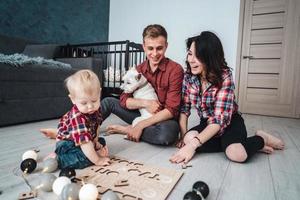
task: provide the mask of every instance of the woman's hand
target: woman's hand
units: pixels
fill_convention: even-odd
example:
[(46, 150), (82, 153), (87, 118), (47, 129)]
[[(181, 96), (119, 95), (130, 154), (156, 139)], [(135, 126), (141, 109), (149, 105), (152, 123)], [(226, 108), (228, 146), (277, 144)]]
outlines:
[(197, 147), (193, 142), (189, 142), (191, 143), (186, 144), (171, 157), (170, 160), (173, 163), (183, 163), (181, 162), (187, 163), (191, 160), (195, 153), (195, 151)]

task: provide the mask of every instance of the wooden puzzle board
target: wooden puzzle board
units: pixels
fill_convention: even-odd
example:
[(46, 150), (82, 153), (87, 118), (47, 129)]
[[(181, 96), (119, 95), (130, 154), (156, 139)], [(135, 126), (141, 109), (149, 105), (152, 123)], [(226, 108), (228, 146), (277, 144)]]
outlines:
[(108, 166), (103, 167), (99, 166), (93, 166), (86, 168), (82, 170), (77, 170), (77, 178), (84, 181), (84, 183), (92, 183), (96, 185), (98, 189), (100, 196), (110, 189), (116, 193), (121, 199), (158, 200), (166, 198), (183, 174), (183, 172), (177, 170), (158, 167), (147, 165), (140, 162), (127, 160), (127, 159), (116, 157), (112, 157), (111, 160), (112, 164)]

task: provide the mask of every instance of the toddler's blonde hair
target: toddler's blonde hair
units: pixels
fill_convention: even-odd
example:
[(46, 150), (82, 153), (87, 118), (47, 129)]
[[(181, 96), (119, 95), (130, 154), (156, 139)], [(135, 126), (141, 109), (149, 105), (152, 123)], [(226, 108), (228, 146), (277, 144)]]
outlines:
[(70, 95), (75, 96), (76, 92), (82, 92), (89, 95), (98, 92), (100, 96), (101, 87), (100, 82), (98, 77), (93, 71), (86, 69), (84, 70), (80, 70), (65, 79), (65, 85), (70, 94)]

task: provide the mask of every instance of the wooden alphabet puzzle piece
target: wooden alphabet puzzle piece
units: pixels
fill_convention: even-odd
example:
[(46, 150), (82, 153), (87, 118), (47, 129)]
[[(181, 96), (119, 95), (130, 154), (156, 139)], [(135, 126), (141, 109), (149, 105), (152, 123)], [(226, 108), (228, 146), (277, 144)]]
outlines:
[(125, 186), (129, 186), (128, 180), (124, 179), (120, 180), (117, 180), (119, 181), (115, 182), (114, 186), (117, 187)]
[(192, 166), (191, 164), (183, 164), (181, 165), (182, 169), (185, 169), (189, 167), (193, 167)]
[(128, 199), (153, 200), (166, 199), (166, 198), (183, 174), (183, 172), (172, 169), (165, 168), (152, 166), (144, 164), (139, 162), (131, 161), (122, 158), (116, 157), (112, 157), (111, 160), (112, 164), (108, 166), (92, 166), (82, 170), (77, 170), (77, 178), (84, 180), (85, 183), (92, 183), (96, 185), (98, 189), (100, 196), (109, 189), (113, 190), (121, 199)]

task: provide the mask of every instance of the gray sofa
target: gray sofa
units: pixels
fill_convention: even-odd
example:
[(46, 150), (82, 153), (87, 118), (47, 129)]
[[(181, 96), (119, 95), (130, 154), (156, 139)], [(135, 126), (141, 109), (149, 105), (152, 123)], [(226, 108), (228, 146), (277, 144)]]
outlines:
[[(71, 106), (71, 104), (63, 84), (65, 78), (79, 69), (86, 68), (93, 69), (100, 77), (101, 67), (101, 60), (93, 58), (85, 58), (79, 62), (76, 62), (77, 57), (70, 60), (60, 60), (66, 63), (69, 61), (73, 66), (70, 68), (62, 68), (50, 66), (43, 66), (35, 64), (29, 64), (19, 67), (11, 66), (7, 64), (0, 63), (0, 126), (4, 126), (28, 122), (50, 119), (61, 117)], [(47, 45), (29, 44), (23, 41), (13, 42), (13, 45), (10, 49), (7, 40), (7, 38), (0, 37), (0, 44), (6, 44), (5, 48), (0, 47), (0, 53), (6, 54), (10, 53), (23, 53), (29, 56), (42, 56), (46, 58), (53, 58), (57, 52), (57, 45)], [(1, 40), (5, 40), (6, 42), (1, 41)], [(20, 46), (17, 45), (19, 42)], [(23, 44), (24, 48), (21, 47)]]
[(0, 64), (0, 78), (1, 82), (0, 87), (0, 109), (1, 113), (0, 118), (0, 126), (9, 125), (26, 122), (33, 121), (56, 118), (64, 114), (71, 105), (63, 85), (64, 79), (76, 70), (70, 69), (63, 69), (51, 68), (51, 66), (47, 66), (29, 65), (17, 68), (3, 64)]

